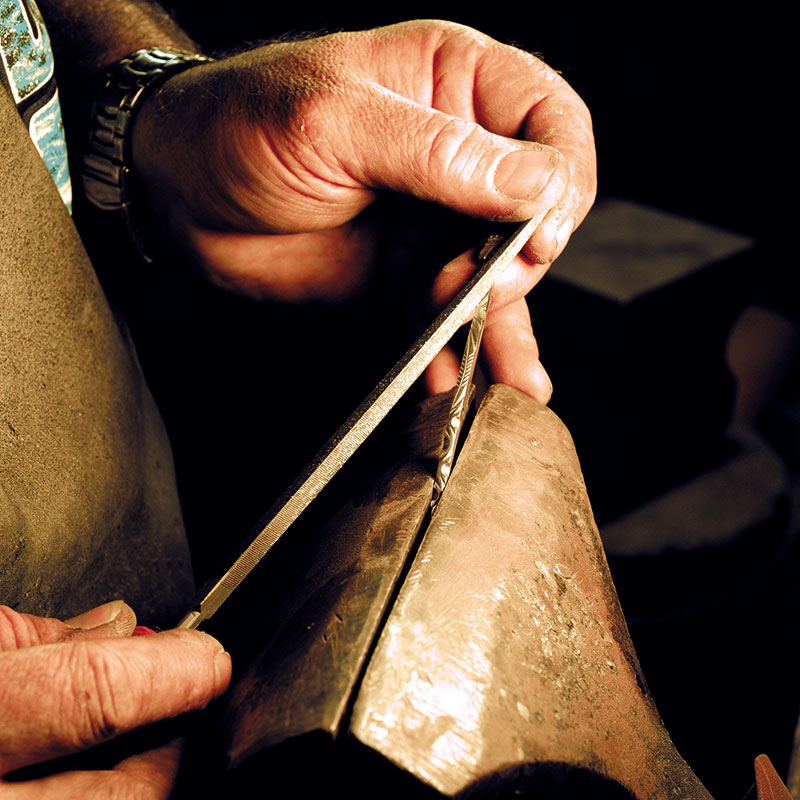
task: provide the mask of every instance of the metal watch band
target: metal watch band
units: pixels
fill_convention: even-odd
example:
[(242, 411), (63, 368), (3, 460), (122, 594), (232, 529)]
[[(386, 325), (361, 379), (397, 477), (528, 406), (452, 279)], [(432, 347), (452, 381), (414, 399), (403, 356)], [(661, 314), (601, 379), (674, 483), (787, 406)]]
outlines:
[(107, 70), (107, 78), (95, 101), (92, 111), (92, 122), (87, 151), (84, 156), (82, 179), (85, 193), (91, 203), (102, 210), (122, 211), (129, 230), (140, 250), (144, 254), (140, 237), (130, 218), (131, 190), (130, 147), (130, 133), (135, 112), (144, 97), (176, 74), (196, 65), (211, 62), (211, 58), (181, 51), (158, 48), (137, 50), (113, 65)]

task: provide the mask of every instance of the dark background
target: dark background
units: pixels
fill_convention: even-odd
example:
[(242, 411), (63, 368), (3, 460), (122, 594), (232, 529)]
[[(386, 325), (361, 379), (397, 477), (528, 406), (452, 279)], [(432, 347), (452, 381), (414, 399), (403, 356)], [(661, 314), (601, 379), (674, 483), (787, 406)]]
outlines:
[[(294, 31), (356, 29), (421, 17), (453, 19), (538, 53), (581, 94), (593, 114), (598, 151), (600, 196), (627, 198), (753, 236), (758, 248), (734, 268), (656, 298), (637, 321), (626, 322), (607, 359), (617, 364), (614, 385), (608, 385), (587, 348), (600, 337), (592, 298), (580, 298), (544, 284), (532, 296), (537, 331), (556, 389), (553, 405), (575, 435), (595, 511), (612, 517), (627, 500), (619, 465), (596, 432), (611, 425), (651, 454), (632, 468), (642, 476), (669, 476), (676, 465), (664, 458), (661, 443), (677, 437), (692, 443), (681, 469), (700, 471), (723, 441), (734, 389), (721, 357), (728, 324), (751, 299), (796, 314), (790, 276), (796, 166), (793, 116), (796, 91), (790, 84), (789, 21), (771, 5), (593, 4), (466, 5), (454, 2), (389, 4), (313, 3), (277, 6), (238, 0), (212, 5), (176, 0), (167, 4), (203, 48), (224, 49)], [(261, 308), (181, 280), (161, 283), (149, 299), (146, 325), (131, 317), (143, 363), (171, 432), (189, 532), (197, 543), (197, 575), (201, 580), (412, 340), (405, 331), (387, 331), (380, 312), (358, 307), (346, 323), (341, 309)], [(743, 797), (753, 780), (752, 759), (763, 750), (785, 771), (798, 704), (793, 640), (796, 636), (796, 572), (782, 564), (777, 571), (748, 570), (752, 553), (741, 551), (611, 563), (646, 676), (678, 749), (718, 800)], [(652, 311), (673, 317), (658, 352), (637, 345), (637, 328)], [(699, 587), (694, 608), (678, 590), (693, 579)], [(663, 382), (643, 383), (642, 374), (656, 360)], [(370, 329), (373, 350), (353, 349)], [(784, 533), (769, 530), (752, 534), (764, 542)], [(748, 590), (728, 599), (732, 581)], [(585, 321), (565, 331), (564, 318)], [(300, 432), (298, 418), (310, 423)]]

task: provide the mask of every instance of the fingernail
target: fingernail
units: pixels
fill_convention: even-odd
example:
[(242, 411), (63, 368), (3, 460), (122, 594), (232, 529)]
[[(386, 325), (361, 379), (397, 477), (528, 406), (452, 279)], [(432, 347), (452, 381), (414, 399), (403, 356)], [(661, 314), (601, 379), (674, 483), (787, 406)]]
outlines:
[(71, 627), (88, 630), (113, 621), (119, 616), (125, 606), (124, 600), (116, 600), (104, 604), (94, 608), (66, 621), (65, 624)]
[(231, 676), (232, 664), (230, 655), (226, 650), (222, 650), (215, 655), (214, 663), (216, 686), (221, 691), (228, 687)]
[(550, 148), (539, 149), (531, 147), (514, 151), (504, 156), (497, 165), (494, 177), (494, 186), (499, 192), (512, 199), (523, 200), (531, 198), (542, 190), (555, 170), (558, 163), (559, 154)]
[(136, 636), (153, 635), (157, 633), (156, 631), (148, 627), (144, 626), (136, 626), (132, 632), (132, 636)]
[(553, 384), (547, 372), (540, 362), (537, 363), (535, 370), (534, 381), (537, 386), (537, 392), (536, 397), (542, 404), (547, 405), (552, 396), (553, 390)]
[(555, 239), (555, 253), (552, 260), (555, 260), (562, 252), (569, 240), (573, 231), (574, 225), (574, 221), (570, 218), (563, 223), (556, 234)]

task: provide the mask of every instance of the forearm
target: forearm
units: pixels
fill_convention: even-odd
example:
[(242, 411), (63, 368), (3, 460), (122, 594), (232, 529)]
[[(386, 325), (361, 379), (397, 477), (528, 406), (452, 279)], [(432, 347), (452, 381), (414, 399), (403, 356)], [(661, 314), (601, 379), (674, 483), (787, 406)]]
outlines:
[(82, 149), (93, 96), (104, 67), (140, 48), (165, 47), (193, 51), (197, 49), (191, 39), (159, 5), (143, 0), (38, 0), (37, 4), (45, 20), (55, 53), (56, 72), (68, 136)]
[(62, 67), (67, 67), (79, 77), (91, 80), (99, 69), (138, 49), (159, 46), (190, 50), (197, 49), (192, 41), (159, 5), (143, 0), (38, 0), (38, 5), (46, 21), (56, 55)]

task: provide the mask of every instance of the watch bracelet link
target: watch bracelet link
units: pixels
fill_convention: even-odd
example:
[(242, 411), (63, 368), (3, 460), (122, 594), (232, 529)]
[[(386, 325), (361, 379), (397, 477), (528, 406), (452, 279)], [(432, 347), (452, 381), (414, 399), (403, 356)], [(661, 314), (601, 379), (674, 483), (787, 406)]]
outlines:
[(107, 68), (105, 83), (94, 100), (88, 146), (84, 156), (82, 177), (85, 195), (94, 206), (106, 211), (120, 211), (130, 234), (140, 253), (147, 261), (151, 260), (146, 250), (139, 230), (132, 219), (131, 209), (134, 192), (131, 164), (131, 130), (136, 111), (143, 99), (173, 76), (193, 66), (213, 62), (212, 58), (182, 51), (159, 48), (138, 50)]

